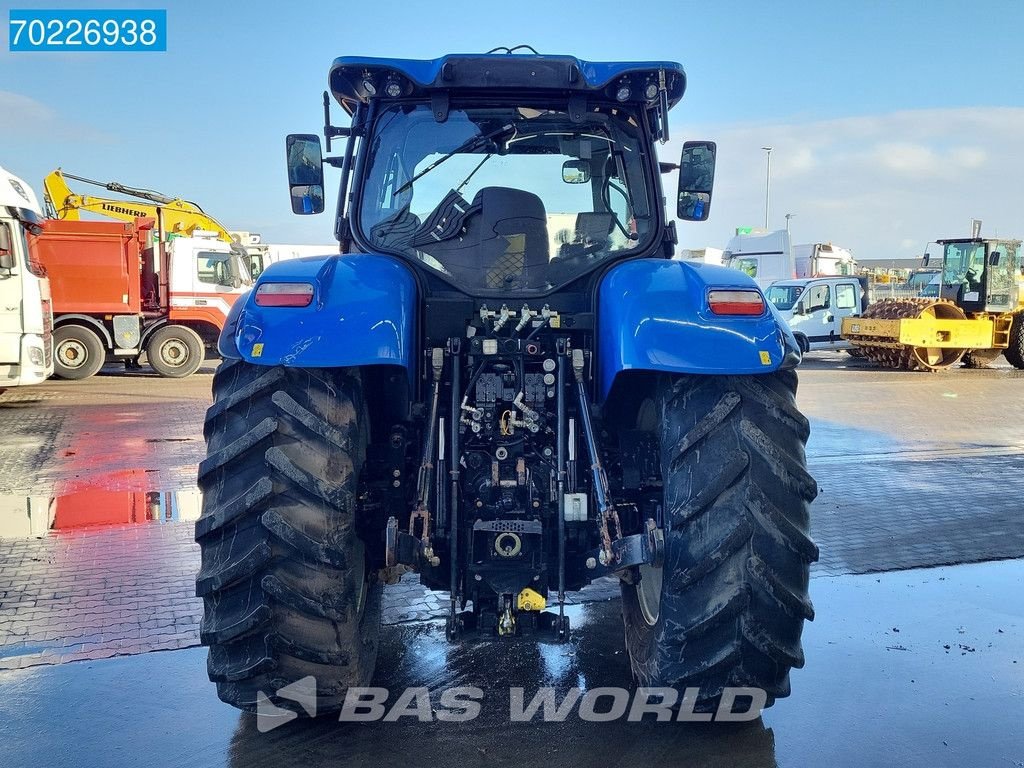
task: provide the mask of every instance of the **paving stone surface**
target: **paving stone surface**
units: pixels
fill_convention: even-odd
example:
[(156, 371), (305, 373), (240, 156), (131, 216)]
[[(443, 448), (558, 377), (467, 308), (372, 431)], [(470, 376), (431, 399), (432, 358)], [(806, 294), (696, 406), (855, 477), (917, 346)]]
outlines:
[[(197, 646), (202, 607), (193, 590), (200, 555), (191, 533), (200, 502), (194, 484), (195, 466), (204, 453), (200, 426), (209, 395), (209, 373), (179, 383), (148, 376), (101, 376), (86, 382), (50, 382), (39, 387), (0, 395), (0, 670)], [(1018, 431), (1024, 412), (1020, 376), (1008, 370), (950, 372), (940, 377), (842, 367), (825, 357), (810, 361), (803, 376), (800, 405), (813, 421), (808, 464), (821, 489), (812, 509), (812, 534), (821, 549), (821, 559), (811, 571), (814, 577), (1024, 557), (1024, 436)], [(389, 624), (440, 619), (447, 609), (446, 597), (425, 591), (411, 573), (385, 590), (384, 617)], [(569, 597), (571, 602), (618, 599), (618, 583), (606, 578)], [(98, 507), (81, 509), (80, 493), (97, 486), (110, 494)]]

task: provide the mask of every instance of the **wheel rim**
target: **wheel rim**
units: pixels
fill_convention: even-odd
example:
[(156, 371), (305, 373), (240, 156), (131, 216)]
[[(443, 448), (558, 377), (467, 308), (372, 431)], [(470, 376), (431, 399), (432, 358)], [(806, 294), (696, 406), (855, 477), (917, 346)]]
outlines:
[(182, 367), (188, 363), (190, 357), (188, 347), (183, 341), (176, 339), (172, 339), (161, 344), (159, 351), (159, 356), (162, 362), (168, 366), (176, 368)]
[(364, 574), (359, 583), (359, 590), (356, 600), (356, 616), (361, 618), (363, 614), (365, 606), (368, 589), (368, 579), (365, 573), (365, 549), (361, 543), (358, 547), (359, 553), (357, 558), (357, 562), (355, 567), (357, 571), (363, 571)]
[(70, 339), (58, 344), (56, 351), (57, 359), (64, 368), (72, 370), (80, 368), (88, 361), (88, 352), (85, 346), (79, 341), (74, 339)]
[(648, 625), (652, 626), (656, 624), (660, 615), (660, 609), (663, 580), (663, 569), (647, 565), (642, 565), (638, 569), (641, 580), (636, 590), (639, 606), (642, 614)]

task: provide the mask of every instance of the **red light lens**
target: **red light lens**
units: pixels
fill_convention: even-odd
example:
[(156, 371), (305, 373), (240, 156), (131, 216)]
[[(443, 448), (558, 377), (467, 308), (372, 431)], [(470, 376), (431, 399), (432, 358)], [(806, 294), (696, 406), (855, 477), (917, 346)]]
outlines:
[(262, 283), (256, 291), (255, 300), (256, 305), (267, 307), (306, 307), (311, 303), (314, 290), (312, 285), (307, 283)]
[(719, 315), (739, 315), (758, 316), (764, 313), (765, 307), (763, 296), (758, 291), (742, 290), (711, 290), (708, 295), (710, 308), (713, 313)]

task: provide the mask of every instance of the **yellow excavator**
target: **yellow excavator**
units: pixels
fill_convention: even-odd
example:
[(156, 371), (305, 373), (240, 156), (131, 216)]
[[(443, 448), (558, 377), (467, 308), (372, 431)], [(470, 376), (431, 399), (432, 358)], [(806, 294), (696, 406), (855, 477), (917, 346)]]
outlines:
[[(172, 198), (147, 189), (130, 187), (116, 182), (102, 182), (66, 173), (58, 168), (44, 178), (44, 204), (49, 218), (79, 220), (83, 211), (131, 223), (137, 218), (152, 218), (156, 220), (158, 236), (163, 243), (174, 237), (192, 237), (198, 231), (216, 233), (217, 239), (237, 244), (223, 225), (203, 211), (198, 204), (178, 198)], [(71, 179), (103, 188), (109, 191), (147, 201), (147, 203), (75, 194), (69, 187), (65, 179)]]
[(1021, 241), (974, 238), (938, 240), (943, 249), (942, 271), (934, 296), (914, 298), (887, 298), (871, 304), (862, 315), (843, 318), (841, 334), (863, 356), (885, 367), (912, 370), (936, 371), (948, 368), (962, 361), (969, 367), (985, 367), (1002, 355), (1014, 367), (1024, 370), (1024, 277), (1022, 271)]

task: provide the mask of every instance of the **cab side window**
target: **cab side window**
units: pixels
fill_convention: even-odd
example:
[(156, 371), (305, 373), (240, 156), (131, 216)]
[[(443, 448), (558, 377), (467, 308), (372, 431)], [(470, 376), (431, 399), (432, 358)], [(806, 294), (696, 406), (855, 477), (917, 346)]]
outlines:
[(836, 305), (837, 309), (852, 309), (856, 307), (856, 292), (854, 286), (850, 284), (841, 284), (836, 286)]
[(13, 247), (10, 229), (6, 223), (0, 223), (0, 269), (8, 270), (14, 267)]
[(808, 312), (810, 313), (829, 308), (830, 306), (829, 285), (819, 285), (813, 287), (808, 291), (807, 302)]
[(735, 260), (732, 266), (744, 272), (749, 276), (756, 279), (758, 263), (756, 259), (750, 258), (741, 258)]

